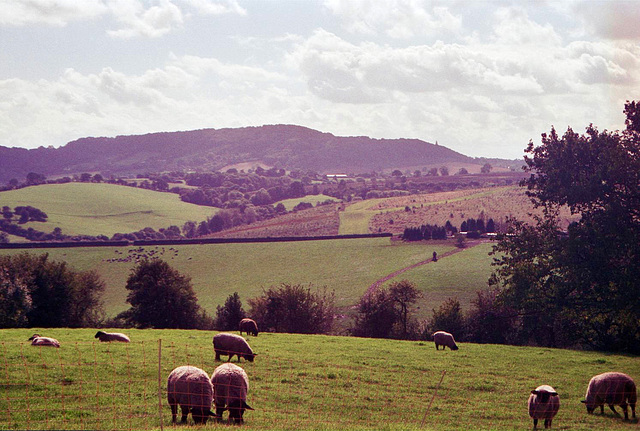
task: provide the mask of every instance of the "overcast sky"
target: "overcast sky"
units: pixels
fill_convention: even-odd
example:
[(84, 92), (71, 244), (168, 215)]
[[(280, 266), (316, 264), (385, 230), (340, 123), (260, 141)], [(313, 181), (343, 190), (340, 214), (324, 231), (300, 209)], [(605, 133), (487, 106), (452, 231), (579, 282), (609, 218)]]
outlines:
[(291, 0), (0, 0), (0, 146), (17, 147), (60, 146), (84, 136), (111, 136), (154, 132), (294, 123), (339, 136), (364, 135), (377, 138), (416, 138), (441, 144), (469, 156), (521, 158), (530, 139), (539, 144), (540, 134), (554, 127), (562, 133), (570, 126), (581, 134), (589, 123), (608, 130), (624, 129), (623, 102), (640, 98), (640, 1), (558, 1)]

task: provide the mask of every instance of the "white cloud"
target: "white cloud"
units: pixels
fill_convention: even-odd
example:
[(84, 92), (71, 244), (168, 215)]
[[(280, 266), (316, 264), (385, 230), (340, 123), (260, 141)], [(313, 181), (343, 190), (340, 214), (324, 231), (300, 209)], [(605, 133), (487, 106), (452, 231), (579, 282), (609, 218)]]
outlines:
[(121, 26), (121, 28), (116, 30), (110, 30), (106, 33), (115, 38), (127, 39), (139, 36), (154, 38), (160, 37), (181, 26), (184, 20), (182, 12), (176, 5), (167, 0), (160, 0), (158, 4), (145, 9), (143, 4), (138, 0), (109, 0), (109, 7), (114, 17)]
[(73, 21), (81, 21), (93, 19), (108, 12), (108, 9), (101, 0), (0, 0), (0, 25), (20, 27), (25, 25), (42, 24), (61, 27)]
[(230, 13), (241, 15), (246, 15), (247, 11), (238, 4), (237, 0), (223, 0), (219, 1), (213, 0), (181, 0), (184, 2), (195, 8), (200, 13), (211, 15), (220, 15)]
[(456, 34), (461, 28), (461, 18), (451, 13), (448, 8), (435, 5), (431, 1), (417, 0), (390, 0), (382, 1), (360, 0), (324, 0), (325, 7), (341, 20), (344, 26), (351, 32), (369, 35), (381, 33), (395, 39), (407, 39), (422, 35), (434, 35), (444, 32)]

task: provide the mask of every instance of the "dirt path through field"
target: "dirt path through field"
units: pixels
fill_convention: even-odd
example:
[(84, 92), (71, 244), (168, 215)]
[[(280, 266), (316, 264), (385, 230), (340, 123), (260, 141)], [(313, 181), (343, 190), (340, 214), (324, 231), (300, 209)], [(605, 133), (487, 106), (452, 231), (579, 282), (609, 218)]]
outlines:
[[(376, 281), (367, 289), (367, 294), (380, 286), (389, 280), (403, 273), (420, 266), (433, 262), (433, 259), (428, 259), (403, 268), (402, 268)], [(468, 241), (465, 248), (457, 248), (451, 251), (439, 255), (437, 259), (440, 260), (469, 248), (474, 247), (482, 243), (487, 242), (482, 240)]]

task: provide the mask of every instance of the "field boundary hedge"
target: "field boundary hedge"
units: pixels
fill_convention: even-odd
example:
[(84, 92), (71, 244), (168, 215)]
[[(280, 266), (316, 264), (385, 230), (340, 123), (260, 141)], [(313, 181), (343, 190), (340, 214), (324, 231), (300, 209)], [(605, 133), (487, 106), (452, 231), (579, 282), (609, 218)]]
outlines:
[(0, 249), (26, 249), (49, 248), (88, 247), (106, 247), (147, 246), (172, 245), (222, 244), (239, 243), (257, 243), (311, 241), (374, 238), (392, 237), (392, 233), (378, 233), (374, 234), (358, 234), (336, 235), (297, 237), (263, 237), (241, 238), (207, 238), (193, 239), (171, 240), (141, 240), (129, 241), (125, 240), (119, 241), (86, 241), (46, 242), (12, 243), (4, 243), (0, 244)]

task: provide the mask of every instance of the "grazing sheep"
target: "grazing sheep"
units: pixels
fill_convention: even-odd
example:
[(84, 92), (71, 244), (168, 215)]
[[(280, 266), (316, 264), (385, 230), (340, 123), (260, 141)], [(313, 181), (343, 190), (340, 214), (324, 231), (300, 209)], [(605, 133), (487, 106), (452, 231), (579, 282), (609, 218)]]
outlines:
[(589, 383), (585, 397), (582, 401), (585, 405), (589, 414), (593, 413), (595, 408), (599, 406), (601, 410), (601, 414), (604, 414), (604, 404), (606, 403), (616, 416), (620, 414), (615, 410), (614, 405), (620, 405), (624, 412), (625, 420), (628, 420), (627, 404), (631, 405), (632, 417), (635, 418), (635, 407), (637, 399), (636, 385), (632, 378), (624, 373), (616, 372), (607, 372), (592, 377)]
[(33, 336), (28, 339), (28, 341), (32, 341), (31, 344), (33, 346), (47, 346), (59, 348), (61, 346), (60, 345), (59, 341), (53, 338), (47, 337), (43, 337), (38, 334), (34, 334)]
[(182, 414), (181, 422), (186, 423), (188, 414), (191, 413), (194, 423), (199, 424), (206, 424), (209, 416), (216, 416), (211, 410), (213, 398), (213, 388), (211, 382), (207, 373), (199, 368), (191, 366), (183, 366), (175, 368), (170, 374), (167, 383), (167, 395), (172, 414), (172, 422), (176, 424), (177, 406), (180, 405)]
[(258, 334), (258, 331), (257, 324), (254, 320), (247, 318), (245, 318), (240, 321), (239, 326), (240, 334), (241, 336), (243, 331), (244, 332), (248, 334), (250, 333), (255, 336), (259, 335)]
[(214, 390), (214, 400), (216, 408), (216, 416), (220, 421), (225, 410), (229, 410), (229, 422), (233, 421), (237, 424), (243, 423), (243, 415), (245, 410), (254, 410), (246, 402), (247, 393), (249, 388), (248, 378), (246, 372), (240, 367), (231, 363), (226, 363), (217, 367), (212, 374), (211, 380)]
[(528, 400), (528, 406), (529, 414), (533, 419), (534, 429), (537, 428), (538, 419), (544, 419), (544, 428), (551, 428), (552, 420), (558, 412), (560, 405), (559, 397), (554, 388), (548, 385), (542, 385), (533, 390), (532, 390)]
[(235, 334), (227, 333), (219, 333), (213, 337), (213, 344), (215, 352), (215, 360), (220, 361), (220, 355), (229, 355), (228, 361), (230, 361), (234, 355), (238, 355), (238, 362), (241, 356), (242, 357), (253, 363), (255, 355), (246, 340), (242, 337)]
[(127, 335), (120, 333), (109, 333), (101, 331), (98, 331), (94, 338), (98, 338), (102, 342), (112, 342), (112, 341), (129, 343), (131, 341)]
[(454, 339), (453, 335), (447, 332), (443, 331), (438, 331), (433, 334), (433, 339), (435, 344), (436, 350), (439, 350), (439, 346), (443, 346), (443, 351), (447, 346), (452, 350), (458, 350), (458, 347)]

